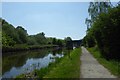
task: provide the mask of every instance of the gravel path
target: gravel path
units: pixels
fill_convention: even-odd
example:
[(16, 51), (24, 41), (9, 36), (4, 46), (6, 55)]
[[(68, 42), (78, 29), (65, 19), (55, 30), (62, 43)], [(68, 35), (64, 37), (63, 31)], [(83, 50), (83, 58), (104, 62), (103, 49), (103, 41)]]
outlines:
[(83, 78), (117, 78), (113, 75), (105, 68), (100, 64), (98, 62), (86, 49), (87, 48), (82, 47), (82, 54), (80, 60), (81, 58), (81, 73), (80, 77)]

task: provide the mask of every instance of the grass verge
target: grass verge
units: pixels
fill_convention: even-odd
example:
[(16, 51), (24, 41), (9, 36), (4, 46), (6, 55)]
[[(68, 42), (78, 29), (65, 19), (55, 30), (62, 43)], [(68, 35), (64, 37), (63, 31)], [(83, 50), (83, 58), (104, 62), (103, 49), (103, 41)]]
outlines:
[(32, 46), (24, 44), (18, 44), (20, 45), (10, 46), (2, 46), (2, 51), (3, 53), (12, 52), (24, 51), (31, 50), (43, 49), (48, 48), (54, 48), (59, 46), (57, 45), (30, 45)]
[(91, 51), (90, 52), (98, 61), (98, 62), (108, 69), (111, 73), (119, 77), (120, 77), (120, 61), (110, 60), (109, 61), (102, 57), (98, 49), (94, 47), (90, 48), (86, 48), (89, 50), (87, 51)]
[(79, 78), (80, 76), (80, 61), (81, 49), (79, 48), (77, 48), (73, 50), (70, 54), (70, 55), (67, 56), (67, 55), (61, 59), (61, 61), (53, 68), (52, 68), (48, 74), (43, 77), (46, 78)]
[(42, 78), (48, 73), (55, 67), (56, 67), (59, 62), (60, 64), (60, 61), (64, 58), (56, 58), (55, 60), (57, 61), (53, 62), (49, 63), (50, 64), (46, 67), (42, 68), (39, 70), (38, 69), (33, 72), (36, 72), (38, 77), (41, 78)]

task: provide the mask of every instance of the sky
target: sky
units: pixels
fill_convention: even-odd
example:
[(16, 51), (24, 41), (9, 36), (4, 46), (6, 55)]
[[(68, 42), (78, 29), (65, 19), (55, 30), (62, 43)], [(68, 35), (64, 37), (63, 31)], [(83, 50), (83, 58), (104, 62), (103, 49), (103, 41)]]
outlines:
[(101, 2), (105, 1), (106, 2), (110, 2), (108, 1), (114, 2), (118, 2), (120, 0), (0, 0), (3, 2), (88, 2), (93, 1), (91, 2), (95, 1), (99, 2), (97, 1)]
[(54, 37), (58, 38), (63, 39), (66, 37), (70, 37), (74, 40), (82, 39), (86, 34), (86, 29), (85, 19), (89, 16), (88, 11), (89, 2), (3, 2), (2, 5), (2, 18), (4, 19), (11, 24), (16, 27), (19, 26), (21, 26), (26, 29), (29, 35), (33, 35), (42, 32), (44, 32), (46, 37)]
[(86, 2), (35, 2), (37, 3), (33, 2), (5, 2), (3, 3), (2, 4), (2, 18), (9, 22), (11, 24), (16, 27), (19, 26), (21, 26), (26, 29), (29, 35), (38, 34), (36, 33), (44, 32), (47, 37), (54, 37), (64, 39), (66, 37), (71, 37), (73, 39), (81, 39), (85, 36), (86, 32), (85, 18), (89, 17), (88, 16), (88, 11), (87, 13), (88, 5), (90, 5)]

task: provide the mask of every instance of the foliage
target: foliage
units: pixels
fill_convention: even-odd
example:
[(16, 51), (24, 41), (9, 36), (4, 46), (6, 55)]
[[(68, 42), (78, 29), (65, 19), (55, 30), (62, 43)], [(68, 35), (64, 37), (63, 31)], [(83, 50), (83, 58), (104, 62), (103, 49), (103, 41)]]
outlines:
[(34, 36), (35, 39), (38, 44), (46, 44), (46, 38), (44, 33), (42, 32), (43, 33), (39, 33), (35, 35)]
[(37, 45), (38, 44), (36, 40), (35, 39), (34, 35), (29, 35), (28, 38), (27, 44), (30, 45)]
[(87, 47), (94, 47), (96, 43), (94, 37), (92, 33), (88, 33), (88, 36), (87, 34), (83, 40), (83, 45), (85, 45)]
[(45, 37), (45, 33), (43, 32), (33, 35), (28, 35), (27, 30), (26, 30), (21, 26), (17, 26), (16, 28), (12, 25), (5, 21), (4, 19), (0, 18), (0, 21), (2, 25), (2, 42), (3, 46), (7, 48), (8, 46), (12, 46), (13, 47), (15, 45), (20, 44), (18, 45), (22, 44), (26, 44), (30, 46), (31, 45), (48, 45), (46, 44), (51, 45), (53, 44), (54, 45), (59, 45), (61, 48), (64, 44), (64, 41), (63, 40), (50, 37), (50, 38)]
[(63, 40), (67, 41), (71, 41), (72, 40), (71, 37), (67, 37)]
[(62, 48), (63, 45), (62, 40), (58, 39), (57, 41), (57, 45), (61, 46)]
[(28, 33), (27, 35), (27, 29), (26, 31), (23, 27), (19, 26), (16, 28), (16, 30), (21, 44), (22, 43), (27, 43), (27, 37)]
[[(4, 38), (3, 41), (5, 40), (5, 41), (9, 41), (11, 39), (11, 41), (13, 41), (13, 44), (15, 42), (16, 44), (25, 43), (27, 42), (27, 31), (23, 27), (19, 26), (16, 28), (12, 25), (5, 21), (4, 19), (2, 19), (2, 32), (3, 32), (3, 37)], [(7, 40), (5, 40), (6, 38)], [(5, 45), (3, 44), (3, 45)], [(3, 42), (4, 43), (4, 42)]]
[(60, 47), (64, 46), (64, 44), (63, 40), (54, 38), (52, 40), (52, 44), (55, 45), (59, 45)]
[(120, 49), (119, 50), (120, 41), (119, 43), (120, 39), (120, 38), (118, 34), (119, 34), (120, 29), (119, 24), (120, 26), (120, 6), (119, 6), (112, 8), (107, 11), (109, 12), (99, 14), (99, 15), (94, 22), (92, 26), (89, 30), (87, 34), (87, 35), (84, 40), (86, 40), (87, 46), (89, 41), (89, 40), (94, 39), (94, 41), (97, 45), (101, 52), (104, 57), (108, 59), (114, 58), (115, 59), (120, 59), (119, 51)]
[(46, 37), (47, 41), (47, 44), (52, 44), (53, 38), (51, 37)]
[(3, 32), (2, 35), (2, 45), (7, 46), (11, 46), (15, 45), (15, 41), (11, 38), (8, 36)]
[(70, 48), (71, 50), (71, 46), (73, 48), (72, 44), (72, 40), (71, 37), (67, 37), (63, 40), (65, 40), (65, 46), (69, 49)]
[(0, 29), (0, 38), (1, 36), (0, 41), (0, 46), (1, 48), (2, 40), (2, 31)]
[(8, 36), (14, 40), (12, 41), (19, 42), (19, 38), (17, 33), (14, 27), (12, 27), (14, 26), (8, 23), (4, 20), (2, 20), (2, 32), (4, 33)]
[(98, 46), (103, 55), (108, 58), (116, 58), (116, 59), (120, 58), (119, 51), (120, 37), (118, 36), (120, 29), (119, 24), (120, 26), (120, 6), (117, 7), (112, 9), (110, 9), (108, 13), (104, 13), (100, 14), (97, 20), (94, 24), (92, 28), (90, 29), (93, 29), (94, 36), (96, 40)]
[(52, 44), (56, 44), (57, 41), (55, 37), (54, 39), (53, 37)]
[(102, 13), (107, 13), (109, 8), (112, 6), (110, 2), (90, 2), (90, 4), (88, 10), (90, 17), (90, 19), (86, 18), (85, 22), (87, 26), (87, 29), (89, 29), (92, 25), (96, 19), (99, 14)]

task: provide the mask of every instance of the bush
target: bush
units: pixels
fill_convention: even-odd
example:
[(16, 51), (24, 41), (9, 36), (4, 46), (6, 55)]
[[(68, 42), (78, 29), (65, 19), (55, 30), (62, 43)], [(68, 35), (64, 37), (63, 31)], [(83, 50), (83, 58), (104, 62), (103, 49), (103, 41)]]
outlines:
[(98, 16), (97, 20), (96, 20), (91, 28), (93, 32), (93, 35), (101, 52), (103, 55), (105, 57), (109, 59), (112, 58), (116, 59), (120, 59), (120, 55), (119, 53), (120, 47), (119, 49), (120, 44), (119, 40), (120, 42), (119, 30), (120, 32), (120, 6), (117, 7), (113, 8), (108, 11), (108, 13), (102, 13)]

